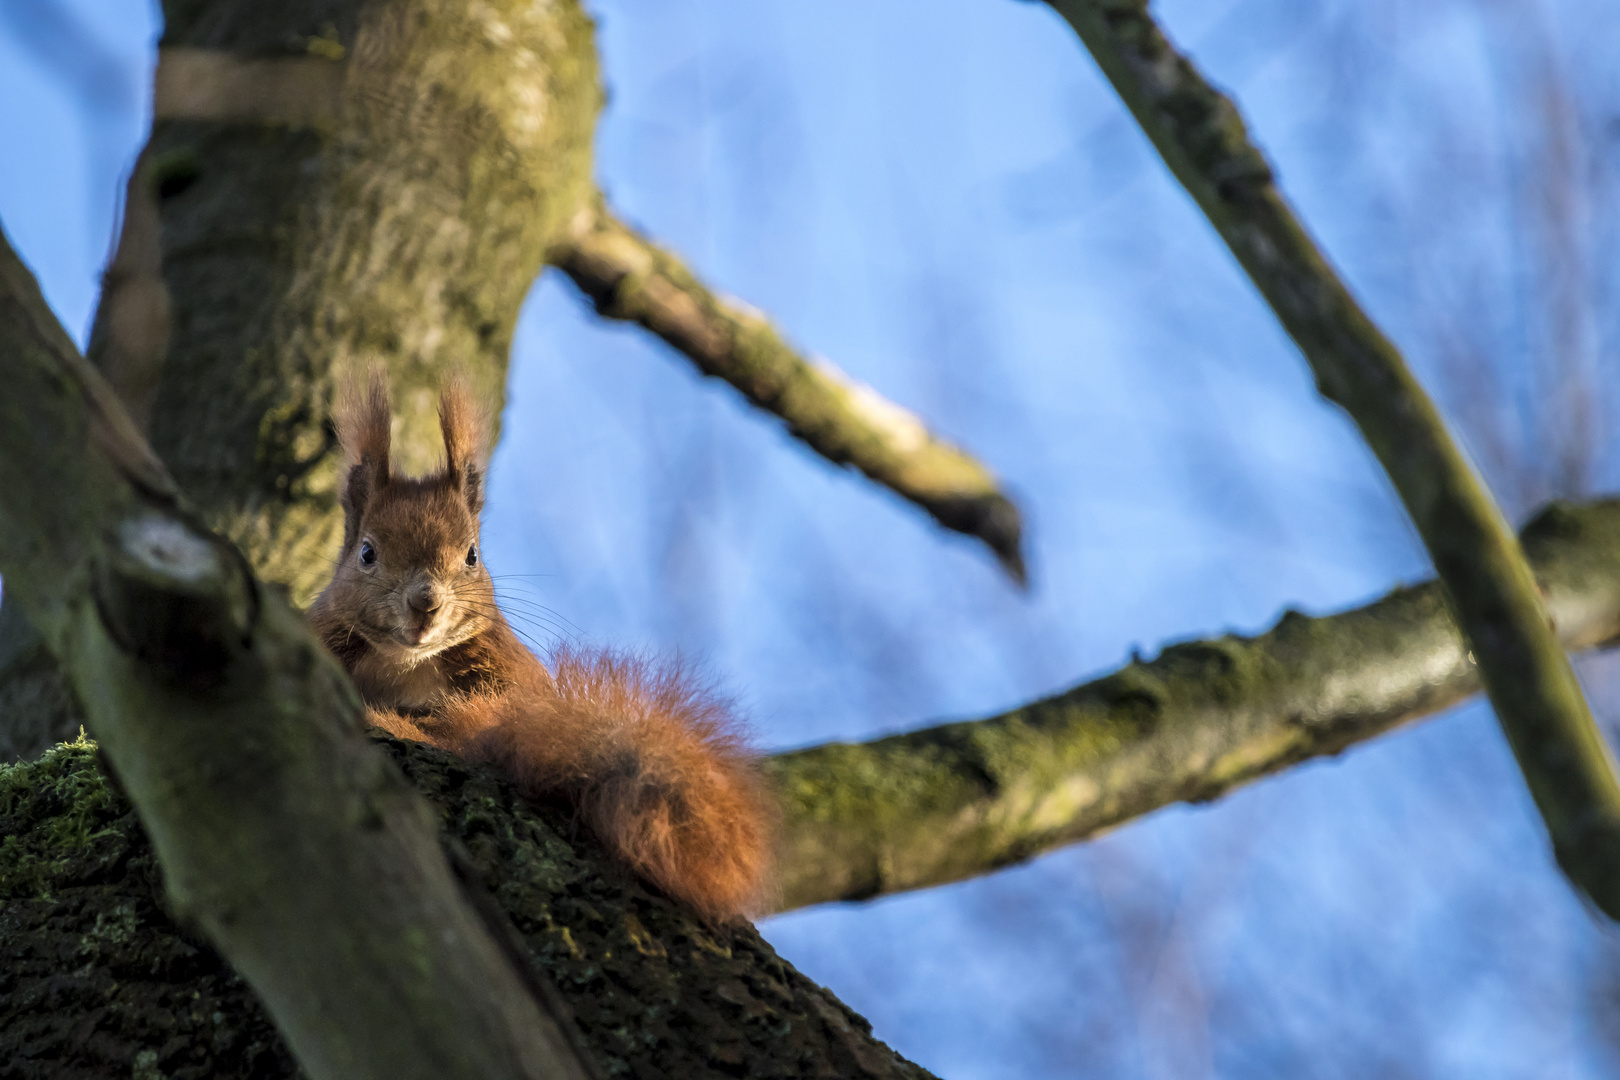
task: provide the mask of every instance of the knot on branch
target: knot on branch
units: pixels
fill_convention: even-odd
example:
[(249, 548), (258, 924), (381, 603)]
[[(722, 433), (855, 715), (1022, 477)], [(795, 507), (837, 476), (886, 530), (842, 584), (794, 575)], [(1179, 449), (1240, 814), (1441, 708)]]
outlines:
[(243, 559), (231, 546), (174, 515), (144, 510), (122, 520), (113, 530), (95, 567), (93, 595), (100, 618), (110, 637), (123, 651), (175, 681), (216, 681), (222, 678), (232, 659), (247, 650), (259, 605), (256, 587)]

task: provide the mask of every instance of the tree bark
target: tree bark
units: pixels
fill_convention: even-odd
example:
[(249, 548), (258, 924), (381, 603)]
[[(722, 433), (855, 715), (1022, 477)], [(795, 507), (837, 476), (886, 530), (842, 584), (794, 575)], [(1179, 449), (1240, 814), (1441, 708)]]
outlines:
[[(562, 808), (531, 807), (488, 773), (429, 748), (377, 738), (431, 805), (475, 882), (485, 888), (519, 935), (518, 949), (561, 992), (585, 1047), (607, 1076), (711, 1080), (734, 1077), (924, 1080), (930, 1075), (873, 1038), (865, 1021), (777, 956), (750, 926), (706, 927), (679, 906), (643, 887), (575, 828)], [(0, 857), (0, 1075), (25, 1080), (229, 1080), (289, 1080), (302, 1074), (253, 993), (208, 945), (180, 927), (165, 910), (152, 852), (128, 804), (97, 770), (93, 744), (59, 746), (40, 761), (0, 768), (0, 834), (10, 838)]]

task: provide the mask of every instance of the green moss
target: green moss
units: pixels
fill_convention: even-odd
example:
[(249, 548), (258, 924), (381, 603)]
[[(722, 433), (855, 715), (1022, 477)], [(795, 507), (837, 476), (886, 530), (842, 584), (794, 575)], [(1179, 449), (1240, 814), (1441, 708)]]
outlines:
[[(627, 1077), (844, 1076), (923, 1078), (929, 1075), (872, 1039), (866, 1023), (777, 957), (750, 926), (712, 928), (640, 883), (580, 836), (566, 808), (533, 808), (492, 776), (435, 750), (385, 739), (380, 742), (440, 812), (442, 822), (528, 945), (533, 962), (558, 986), (606, 1075)], [(0, 770), (0, 827), (12, 843), (0, 850), (0, 881), (10, 882), (0, 907), (0, 1056), (19, 1078), (164, 1076), (171, 1080), (298, 1075), (250, 991), (206, 945), (187, 936), (163, 913), (153, 857), (132, 812), (98, 772), (92, 743), (57, 748), (35, 763)]]
[(125, 813), (94, 768), (96, 746), (81, 733), (78, 740), (49, 749), (40, 760), (0, 767), (0, 899), (52, 899), (52, 883), (75, 879), (105, 856), (102, 843), (116, 840), (115, 822)]
[(62, 1077), (165, 1077), (171, 1080), (300, 1076), (245, 985), (210, 949), (178, 929), (162, 907), (158, 870), (133, 811), (99, 771), (95, 744), (82, 739), (52, 748), (38, 761), (0, 767), (0, 976), (0, 1055), (8, 1076), (26, 1080)]
[(1000, 716), (932, 728), (858, 745), (834, 744), (782, 755), (770, 763), (784, 803), (783, 907), (938, 885), (985, 872), (1076, 840), (1167, 803), (1215, 798), (1241, 783), (1317, 754), (1331, 753), (1423, 711), (1441, 708), (1478, 687), (1437, 585), (1399, 590), (1368, 608), (1315, 620), (1289, 611), (1271, 631), (1254, 637), (1231, 635), (1169, 646), (1158, 656)]

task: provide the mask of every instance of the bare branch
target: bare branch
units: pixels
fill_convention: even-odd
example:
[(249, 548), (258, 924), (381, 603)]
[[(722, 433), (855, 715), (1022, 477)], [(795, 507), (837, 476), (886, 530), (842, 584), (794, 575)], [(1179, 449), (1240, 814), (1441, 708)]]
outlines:
[(1165, 38), (1148, 13), (1145, 0), (1047, 0), (1074, 28), (1170, 168), (1206, 214), (1310, 363), (1321, 393), (1350, 414), (1392, 480), (1428, 550), (1467, 640), (1480, 663), (1486, 690), (1544, 820), (1561, 867), (1612, 918), (1620, 918), (1620, 781), (1566, 657), (1551, 633), (1530, 572), (1494, 501), (1451, 439), (1440, 416), (1396, 349), (1361, 309), (1286, 203), (1261, 152), (1249, 141), (1239, 112)]
[(566, 239), (548, 251), (548, 261), (568, 274), (605, 317), (634, 322), (656, 334), (693, 361), (705, 374), (726, 380), (755, 405), (782, 418), (794, 435), (835, 464), (849, 464), (927, 511), (943, 526), (985, 541), (1009, 575), (1022, 584), (1025, 578), (1019, 513), (985, 465), (931, 433), (919, 418), (826, 362), (807, 359), (786, 343), (764, 316), (709, 290), (675, 257), (621, 221), (599, 202), (575, 217)]
[(86, 356), (108, 382), (139, 429), (145, 431), (149, 419), (151, 399), (169, 344), (171, 329), (171, 299), (162, 275), (161, 223), (155, 184), (151, 175), (150, 154), (143, 152), (131, 171), (126, 190), (120, 234), (109, 263), (102, 276), (101, 297)]
[(65, 670), (156, 848), (173, 907), (200, 927), (257, 991), (308, 1072), (318, 1078), (589, 1077), (565, 1029), (539, 1008), (458, 887), (441, 851), (432, 815), (362, 735), (353, 687), (287, 603), (255, 581), (239, 551), (201, 528), (110, 389), (77, 352), (47, 308), (32, 277), (0, 236), (0, 535), (7, 601), (21, 605)]
[[(986, 873), (1088, 837), (1172, 802), (1210, 800), (1259, 777), (1346, 747), (1461, 701), (1480, 689), (1479, 674), (1436, 582), (1399, 590), (1361, 609), (1314, 619), (1290, 611), (1271, 631), (1254, 638), (1231, 636), (1170, 646), (1157, 657), (994, 718), (949, 724), (862, 744), (831, 744), (780, 755), (770, 762), (784, 797), (782, 908), (919, 889)], [(1620, 499), (1579, 506), (1553, 505), (1526, 528), (1523, 539), (1564, 646), (1578, 650), (1620, 642)]]

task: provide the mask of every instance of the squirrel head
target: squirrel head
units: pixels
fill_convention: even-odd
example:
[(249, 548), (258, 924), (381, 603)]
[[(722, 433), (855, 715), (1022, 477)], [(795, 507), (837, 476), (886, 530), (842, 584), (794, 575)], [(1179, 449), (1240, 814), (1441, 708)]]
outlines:
[(352, 384), (340, 400), (335, 419), (339, 440), (347, 456), (340, 497), (346, 517), (343, 548), (327, 598), (354, 631), (381, 652), (405, 663), (415, 663), (478, 635), (497, 618), (493, 585), (480, 553), (478, 516), (483, 504), (486, 425), (459, 377), (453, 377), (440, 393), (439, 416), (446, 456), (443, 469), (424, 477), (409, 477), (395, 473), (390, 458), (391, 408), (384, 374), (374, 369), (364, 390)]

